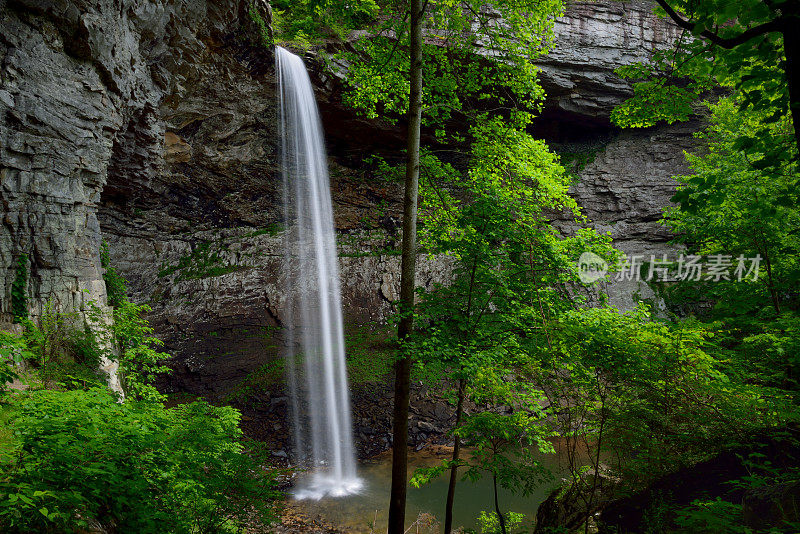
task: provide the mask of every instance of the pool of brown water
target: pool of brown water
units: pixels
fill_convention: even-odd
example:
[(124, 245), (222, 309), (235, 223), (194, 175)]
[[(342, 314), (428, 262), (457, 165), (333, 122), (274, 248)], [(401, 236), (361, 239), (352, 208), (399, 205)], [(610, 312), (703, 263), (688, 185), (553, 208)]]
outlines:
[[(358, 474), (365, 484), (358, 494), (342, 498), (327, 497), (317, 500), (296, 500), (289, 503), (289, 508), (320, 524), (331, 525), (344, 532), (363, 533), (386, 532), (391, 476), (391, 450), (360, 463)], [(449, 473), (420, 488), (408, 487), (406, 514), (406, 526), (411, 527), (410, 534), (440, 532), (443, 520)], [(478, 517), (481, 511), (490, 512), (494, 510), (492, 483), (490, 478), (484, 477), (477, 482), (459, 481), (456, 491), (454, 509), (454, 525), (479, 532)], [(539, 505), (557, 484), (558, 475), (561, 469), (557, 455), (542, 455), (541, 461), (554, 473), (554, 481), (545, 482), (532, 494), (524, 496), (500, 488), (499, 499), (501, 510), (505, 513), (512, 511), (526, 515), (523, 524), (530, 524), (533, 520)], [(409, 478), (416, 468), (433, 466), (450, 457), (452, 450), (446, 447), (429, 447), (421, 451), (409, 453)], [(305, 475), (301, 474), (298, 478), (300, 483)]]

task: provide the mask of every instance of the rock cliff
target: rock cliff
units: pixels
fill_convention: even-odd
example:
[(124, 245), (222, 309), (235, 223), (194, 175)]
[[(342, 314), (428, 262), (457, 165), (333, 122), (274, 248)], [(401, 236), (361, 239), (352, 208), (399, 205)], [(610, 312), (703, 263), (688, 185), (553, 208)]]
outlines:
[[(165, 388), (220, 397), (239, 394), (252, 378), (267, 376), (282, 347), (281, 218), (275, 88), (271, 54), (248, 13), (253, 9), (268, 22), (269, 6), (262, 0), (64, 0), (0, 0), (0, 173), (2, 180), (3, 224), (0, 233), (3, 290), (1, 312), (6, 319), (18, 255), (28, 254), (30, 274), (28, 291), (34, 316), (50, 297), (63, 307), (83, 308), (88, 300), (105, 301), (98, 251), (102, 237), (111, 245), (112, 261), (129, 281), (133, 299), (152, 305), (151, 321), (173, 355), (176, 372)], [(620, 133), (609, 124), (610, 109), (632, 92), (629, 85), (612, 74), (616, 66), (644, 59), (677, 38), (677, 28), (653, 15), (650, 1), (569, 2), (566, 15), (557, 22), (558, 46), (540, 65), (549, 100), (533, 131), (567, 156), (577, 156), (575, 194), (591, 219), (627, 252), (649, 254), (666, 250), (669, 236), (657, 221), (674, 188), (670, 177), (685, 170), (681, 151), (691, 146), (695, 123)], [(399, 129), (357, 118), (338, 101), (336, 80), (317, 70), (313, 72), (328, 142), (344, 291), (343, 300), (351, 340), (381, 344), (373, 338), (391, 311), (399, 283), (398, 228), (401, 185), (370, 176), (360, 159), (372, 150), (398, 150), (402, 145)], [(448, 266), (444, 259), (425, 259), (420, 266), (420, 284), (447, 279)], [(634, 292), (647, 293), (647, 287), (610, 287), (613, 302), (630, 307)]]
[(110, 199), (124, 199), (125, 205), (139, 201), (145, 191), (154, 193), (148, 200), (158, 202), (159, 184), (172, 181), (164, 170), (180, 147), (170, 146), (161, 106), (182, 100), (187, 87), (195, 89), (207, 73), (202, 68), (236, 27), (245, 6), (230, 2), (166, 2), (93, 0), (61, 2), (42, 0), (1, 0), (0, 5), (0, 172), (2, 176), (3, 226), (0, 232), (0, 260), (4, 266), (1, 313), (9, 315), (9, 287), (14, 274), (8, 267), (22, 253), (29, 257), (30, 282), (28, 292), (34, 317), (48, 298), (65, 309), (84, 309), (87, 300), (105, 301), (98, 254), (101, 235), (97, 214), (99, 206)]

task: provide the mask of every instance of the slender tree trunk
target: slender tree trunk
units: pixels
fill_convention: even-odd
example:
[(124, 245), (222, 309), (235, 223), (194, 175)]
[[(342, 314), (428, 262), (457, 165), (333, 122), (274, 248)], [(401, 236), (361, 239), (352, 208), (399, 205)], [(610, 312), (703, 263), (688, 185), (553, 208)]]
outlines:
[(779, 298), (774, 284), (771, 260), (769, 250), (763, 230), (759, 228), (758, 232), (759, 238), (755, 238), (756, 248), (760, 255), (763, 255), (764, 260), (767, 273), (766, 284), (776, 314), (780, 315), (781, 311)]
[[(444, 530), (444, 534), (450, 534), (453, 522), (453, 512), (454, 498), (457, 481), (458, 462), (460, 458), (460, 438), (455, 434), (453, 452), (452, 456), (453, 466), (451, 466), (450, 477), (446, 502)], [(463, 405), (465, 393), (465, 379), (461, 378), (459, 382), (456, 416), (455, 427), (458, 428), (461, 422), (463, 410)]]
[(766, 250), (766, 245), (764, 251), (764, 256), (767, 273), (768, 287), (770, 294), (773, 306), (775, 310), (776, 314), (780, 315), (781, 311), (779, 298), (776, 290), (774, 284), (770, 257)]
[(494, 498), (495, 510), (498, 517), (501, 529), (502, 534), (507, 534), (505, 522), (505, 519), (500, 510), (498, 496), (497, 482), (497, 478), (496, 474), (493, 474), (493, 480)]
[(400, 354), (395, 366), (392, 475), (388, 522), (388, 534), (404, 534), (407, 483), (408, 425), (411, 356), (402, 345), (412, 330), (414, 301), (416, 254), (416, 230), (421, 127), (422, 91), (422, 60), (421, 56), (422, 40), (422, 0), (410, 0), (410, 96), (408, 121), (406, 174), (404, 204), (400, 300), (399, 306), (401, 317), (398, 327), (398, 339), (400, 343)]
[(602, 389), (601, 379), (598, 375), (598, 391), (601, 399), (600, 412), (600, 424), (597, 442), (597, 450), (594, 464), (595, 472), (588, 500), (584, 528), (584, 534), (588, 534), (589, 530), (589, 521), (592, 514), (592, 507), (598, 486), (598, 482), (602, 484), (600, 477), (600, 464), (604, 426), (606, 421), (605, 412), (605, 401), (606, 397)]

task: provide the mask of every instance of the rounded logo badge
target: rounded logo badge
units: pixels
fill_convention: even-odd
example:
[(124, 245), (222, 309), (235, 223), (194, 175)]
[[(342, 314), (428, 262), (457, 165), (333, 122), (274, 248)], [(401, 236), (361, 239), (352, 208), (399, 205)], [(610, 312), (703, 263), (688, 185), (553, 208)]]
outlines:
[(606, 261), (598, 255), (591, 252), (583, 252), (579, 258), (578, 263), (578, 271), (579, 279), (585, 284), (590, 284), (604, 277), (608, 271), (608, 265)]

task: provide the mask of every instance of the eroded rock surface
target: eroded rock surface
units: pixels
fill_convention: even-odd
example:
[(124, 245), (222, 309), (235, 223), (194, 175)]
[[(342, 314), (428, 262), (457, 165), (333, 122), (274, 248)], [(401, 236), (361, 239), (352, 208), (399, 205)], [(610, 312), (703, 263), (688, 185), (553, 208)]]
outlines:
[[(31, 0), (1, 0), (0, 5), (0, 173), (2, 177), (3, 226), (0, 230), (0, 261), (5, 266), (1, 313), (7, 317), (10, 312), (10, 286), (15, 273), (9, 266), (22, 254), (29, 256), (30, 282), (28, 288), (32, 315), (37, 316), (44, 302), (51, 298), (58, 308), (84, 310), (90, 299), (103, 306), (106, 298), (99, 265), (100, 228), (96, 214), (102, 198), (124, 198), (127, 203), (150, 194), (157, 203), (160, 191), (151, 185), (163, 176), (165, 125), (160, 113), (161, 105), (170, 98), (179, 100), (186, 87), (196, 86), (203, 73), (196, 67), (214, 46), (223, 46), (222, 39), (241, 28), (239, 17), (246, 3), (226, 2), (129, 0), (121, 3), (109, 0), (78, 0), (62, 2)], [(172, 153), (184, 146), (172, 144)]]
[(656, 16), (653, 11), (654, 3), (646, 0), (591, 2), (567, 2), (565, 15), (556, 21), (555, 28), (556, 39), (554, 49), (539, 63), (542, 83), (548, 94), (547, 107), (586, 118), (593, 118), (605, 123), (613, 107), (633, 94), (630, 84), (614, 74), (614, 70), (623, 65), (647, 61), (655, 51), (668, 48), (679, 38), (681, 30), (670, 21)]

